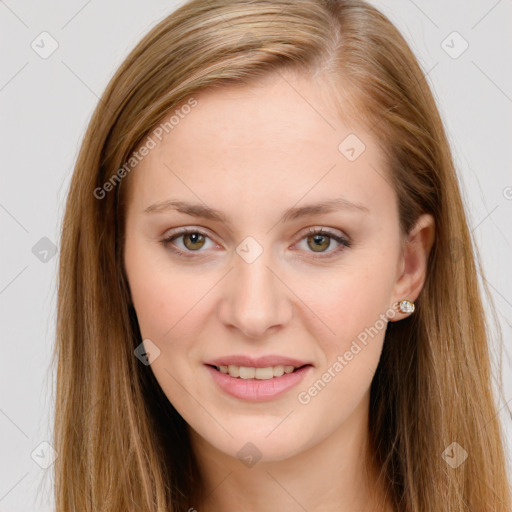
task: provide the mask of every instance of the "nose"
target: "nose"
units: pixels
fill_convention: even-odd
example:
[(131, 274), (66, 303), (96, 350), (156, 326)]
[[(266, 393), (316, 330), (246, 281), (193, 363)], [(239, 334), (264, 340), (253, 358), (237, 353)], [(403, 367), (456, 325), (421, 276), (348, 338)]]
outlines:
[(249, 263), (242, 258), (235, 254), (234, 259), (234, 269), (228, 274), (219, 311), (220, 320), (227, 326), (238, 329), (248, 338), (255, 339), (260, 339), (288, 324), (293, 316), (293, 304), (289, 297), (290, 291), (280, 278), (279, 273), (274, 270), (275, 265), (270, 257), (270, 251), (264, 251), (256, 260)]

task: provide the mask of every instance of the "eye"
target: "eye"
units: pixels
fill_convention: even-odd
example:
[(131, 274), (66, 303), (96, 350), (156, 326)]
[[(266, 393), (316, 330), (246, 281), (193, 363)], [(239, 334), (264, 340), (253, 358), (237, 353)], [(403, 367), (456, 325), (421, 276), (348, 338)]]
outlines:
[[(162, 240), (162, 244), (179, 255), (185, 255), (186, 252), (202, 252), (199, 250), (205, 247), (206, 241), (209, 238), (207, 234), (197, 229), (185, 229), (174, 233)], [(183, 247), (177, 247), (174, 241), (182, 238)]]
[[(350, 247), (351, 243), (349, 239), (336, 233), (331, 232), (323, 228), (310, 228), (307, 232), (305, 237), (302, 238), (300, 242), (305, 241), (306, 247), (311, 250), (306, 252), (312, 252), (321, 255), (313, 257), (328, 257), (335, 253), (338, 253), (346, 248)], [(326, 251), (331, 247), (333, 240), (339, 245), (335, 250)], [(325, 254), (328, 256), (323, 256)]]
[[(329, 231), (324, 228), (310, 228), (305, 235), (300, 241), (305, 241), (306, 245), (306, 252), (312, 252), (318, 254), (313, 256), (318, 258), (329, 257), (351, 246), (350, 240), (338, 234)], [(165, 247), (170, 249), (179, 256), (193, 257), (193, 253), (199, 253), (204, 247), (208, 248), (205, 241), (210, 240), (208, 235), (200, 230), (188, 228), (175, 232), (164, 238), (161, 242)], [(333, 250), (327, 251), (331, 246), (333, 240), (338, 244), (338, 248)], [(180, 248), (174, 241), (182, 239)]]

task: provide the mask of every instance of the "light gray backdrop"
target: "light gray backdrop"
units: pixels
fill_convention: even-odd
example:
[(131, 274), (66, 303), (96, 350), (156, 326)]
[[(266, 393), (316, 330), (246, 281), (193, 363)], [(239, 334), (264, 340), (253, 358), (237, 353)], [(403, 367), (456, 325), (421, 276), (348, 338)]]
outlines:
[[(178, 6), (177, 1), (108, 0), (0, 1), (0, 43), (2, 63), (0, 67), (1, 171), (0, 204), (1, 239), (0, 286), (1, 343), (0, 372), (0, 511), (52, 511), (51, 472), (55, 455), (50, 445), (53, 408), (52, 383), (54, 376), (47, 370), (54, 340), (56, 253), (64, 200), (80, 141), (99, 95), (126, 54), (148, 30)], [(395, 22), (415, 51), (432, 87), (445, 122), (466, 197), (472, 230), (480, 249), (488, 282), (497, 306), (507, 349), (512, 341), (512, 227), (512, 133), (511, 0), (469, 1), (373, 0), (373, 4), (380, 8)], [(503, 354), (505, 401), (500, 401), (500, 417), (505, 425), (508, 444), (512, 445), (511, 417), (504, 402), (512, 399), (512, 372), (509, 352)]]

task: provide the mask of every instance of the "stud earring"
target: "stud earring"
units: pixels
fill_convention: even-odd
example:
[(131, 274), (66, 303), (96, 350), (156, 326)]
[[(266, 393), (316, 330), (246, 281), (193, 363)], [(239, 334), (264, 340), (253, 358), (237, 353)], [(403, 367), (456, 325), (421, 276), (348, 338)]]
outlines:
[(400, 312), (405, 313), (413, 313), (415, 309), (415, 306), (413, 302), (408, 300), (403, 300), (399, 302), (399, 308)]

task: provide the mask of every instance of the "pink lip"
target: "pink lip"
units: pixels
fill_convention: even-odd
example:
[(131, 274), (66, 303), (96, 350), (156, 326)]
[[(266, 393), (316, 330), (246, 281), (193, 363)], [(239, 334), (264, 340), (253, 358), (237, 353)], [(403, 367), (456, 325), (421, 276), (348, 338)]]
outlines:
[(258, 358), (254, 358), (243, 355), (235, 355), (222, 357), (207, 362), (204, 364), (215, 366), (227, 366), (232, 365), (239, 366), (260, 368), (271, 367), (280, 365), (287, 366), (293, 366), (297, 368), (311, 363), (283, 356), (273, 355), (263, 356)]
[[(253, 379), (244, 379), (232, 377), (228, 374), (223, 373), (208, 365), (204, 365), (218, 386), (226, 393), (236, 398), (255, 402), (268, 401), (286, 392), (298, 384), (313, 367), (311, 365), (305, 366), (291, 373), (265, 380)], [(253, 362), (246, 366), (258, 367), (266, 367), (264, 366), (256, 366)], [(276, 366), (276, 364), (269, 364), (266, 366)]]

